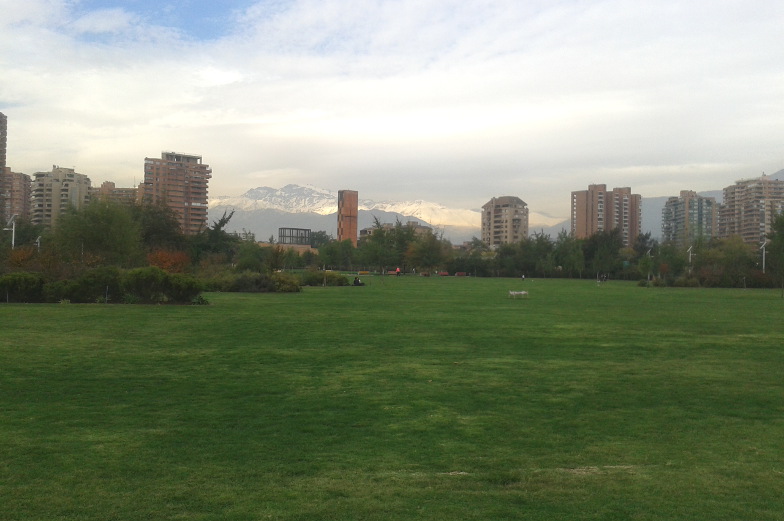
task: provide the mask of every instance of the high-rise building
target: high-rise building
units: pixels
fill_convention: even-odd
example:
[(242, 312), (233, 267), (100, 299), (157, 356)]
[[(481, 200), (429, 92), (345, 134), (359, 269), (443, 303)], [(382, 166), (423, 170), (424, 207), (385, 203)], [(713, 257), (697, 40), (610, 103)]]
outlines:
[(492, 248), (505, 244), (517, 243), (528, 236), (529, 212), (526, 203), (516, 196), (502, 196), (493, 198), (482, 207), (481, 228), (481, 237), (483, 242)]
[(5, 224), (14, 214), (20, 218), (28, 220), (31, 216), (31, 177), (28, 175), (11, 171), (10, 167), (0, 168), (0, 186), (4, 203), (0, 208), (0, 224)]
[(161, 159), (153, 158), (145, 158), (144, 173), (144, 182), (139, 186), (138, 199), (142, 204), (163, 203), (173, 210), (179, 221), (183, 232), (187, 235), (195, 234), (207, 226), (208, 196), (208, 184), (212, 172), (209, 165), (203, 164), (201, 156), (162, 151)]
[(6, 162), (7, 162), (7, 116), (0, 112), (0, 171), (7, 166)]
[(771, 231), (771, 222), (775, 214), (784, 211), (784, 182), (764, 175), (761, 177), (738, 181), (733, 185), (723, 188), (723, 194), (724, 200), (719, 209), (719, 237), (724, 238), (734, 235), (738, 235), (748, 244), (761, 244)]
[(586, 238), (598, 232), (610, 231), (618, 228), (624, 246), (632, 246), (641, 231), (641, 195), (631, 193), (630, 187), (615, 188), (608, 192), (605, 184), (592, 184), (585, 190), (571, 192), (571, 232), (577, 238)]
[(358, 192), (350, 190), (339, 190), (338, 195), (337, 228), (338, 241), (351, 240), (353, 245), (356, 247), (358, 238), (357, 234), (358, 228)]
[(59, 167), (54, 165), (51, 172), (40, 172), (33, 174), (31, 219), (33, 223), (51, 227), (55, 226), (59, 217), (70, 208), (82, 208), (89, 200), (91, 180), (85, 175), (77, 173), (72, 169)]
[[(8, 214), (7, 189), (4, 184), (5, 179), (2, 174), (6, 171), (7, 135), (7, 116), (0, 112), (0, 218)], [(3, 219), (1, 224), (5, 225), (7, 219)]]
[(710, 239), (718, 234), (718, 205), (713, 197), (703, 197), (692, 191), (685, 190), (680, 192), (680, 196), (668, 198), (662, 211), (662, 241), (667, 242), (673, 242), (681, 246), (693, 245), (699, 239)]

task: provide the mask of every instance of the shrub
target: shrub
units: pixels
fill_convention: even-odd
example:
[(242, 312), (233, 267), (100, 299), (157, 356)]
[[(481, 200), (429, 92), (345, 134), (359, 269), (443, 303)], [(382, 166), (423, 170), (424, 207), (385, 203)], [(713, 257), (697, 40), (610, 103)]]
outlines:
[(139, 268), (128, 271), (123, 275), (121, 283), (123, 294), (123, 299), (126, 303), (129, 298), (136, 299), (140, 302), (145, 303), (159, 303), (165, 301), (165, 291), (167, 287), (167, 274), (162, 269), (155, 267), (146, 267), (144, 268)]
[(276, 292), (297, 292), (301, 291), (300, 279), (296, 276), (286, 273), (281, 272), (273, 274), (272, 278)]
[(71, 300), (70, 297), (75, 291), (76, 283), (71, 280), (60, 280), (44, 284), (43, 290), (43, 301), (53, 303), (65, 300)]
[(275, 292), (275, 284), (268, 275), (256, 272), (249, 271), (245, 271), (235, 275), (227, 291), (236, 292)]
[(0, 277), (0, 299), (4, 299), (8, 302), (19, 302), (30, 303), (43, 301), (43, 293), (44, 281), (42, 276), (34, 273), (20, 272), (9, 273)]
[(182, 274), (169, 274), (165, 286), (165, 294), (169, 302), (176, 303), (190, 303), (199, 296), (202, 290), (202, 283), (194, 277)]
[(331, 286), (348, 286), (349, 282), (348, 278), (338, 273), (327, 271), (318, 271), (312, 270), (299, 274), (300, 282), (302, 286), (320, 286), (324, 285)]
[(121, 284), (122, 273), (117, 267), (109, 266), (91, 269), (84, 273), (74, 281), (74, 287), (71, 294), (65, 296), (73, 302), (83, 303), (100, 302), (104, 302), (115, 300), (120, 300), (122, 295)]
[(697, 278), (693, 276), (683, 276), (674, 280), (673, 286), (678, 287), (699, 287), (699, 282)]

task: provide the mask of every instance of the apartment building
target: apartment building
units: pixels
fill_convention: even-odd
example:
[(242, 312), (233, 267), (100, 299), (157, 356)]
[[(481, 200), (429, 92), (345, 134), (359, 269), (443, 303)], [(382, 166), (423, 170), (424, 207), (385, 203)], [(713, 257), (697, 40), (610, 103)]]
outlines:
[(0, 111), (0, 172), (7, 166), (7, 116)]
[(641, 231), (641, 195), (632, 193), (629, 187), (614, 188), (612, 191), (608, 191), (605, 184), (591, 184), (587, 190), (575, 191), (571, 193), (571, 232), (577, 238), (586, 238), (596, 233), (618, 229), (624, 246), (632, 246)]
[(351, 240), (353, 245), (357, 246), (358, 237), (357, 233), (358, 229), (358, 192), (350, 190), (339, 190), (338, 195), (337, 228), (338, 241)]
[(12, 172), (10, 167), (0, 168), (0, 198), (2, 198), (2, 204), (0, 204), (0, 220), (4, 225), (14, 214), (20, 218), (28, 220), (31, 216), (31, 197), (32, 193), (31, 184), (31, 177), (25, 174)]
[(131, 205), (136, 203), (138, 195), (138, 188), (129, 187), (131, 188), (116, 187), (116, 183), (109, 181), (104, 181), (100, 187), (93, 189), (92, 196), (99, 199), (127, 205)]
[(724, 202), (719, 209), (719, 237), (724, 238), (734, 235), (739, 235), (746, 244), (761, 244), (771, 231), (771, 222), (775, 214), (784, 211), (784, 182), (764, 175), (757, 178), (741, 180), (723, 189)]
[(719, 206), (714, 198), (699, 196), (695, 191), (683, 190), (678, 197), (671, 197), (666, 201), (662, 211), (662, 241), (667, 242), (673, 242), (681, 246), (687, 246), (693, 244), (700, 239), (709, 239), (718, 235), (718, 210)]
[(502, 196), (493, 198), (482, 207), (481, 228), (481, 237), (483, 242), (491, 247), (497, 247), (503, 244), (517, 243), (528, 236), (529, 212), (527, 205), (523, 200), (515, 196)]
[(51, 227), (55, 226), (60, 216), (70, 208), (82, 208), (89, 200), (91, 181), (86, 175), (76, 173), (74, 169), (61, 167), (54, 165), (51, 172), (38, 172), (33, 175), (32, 184), (31, 207), (31, 223)]
[(163, 151), (160, 158), (144, 158), (144, 181), (138, 188), (137, 200), (143, 204), (163, 203), (173, 210), (185, 235), (194, 235), (207, 226), (208, 198), (208, 185), (212, 172), (210, 166), (203, 163), (202, 156)]

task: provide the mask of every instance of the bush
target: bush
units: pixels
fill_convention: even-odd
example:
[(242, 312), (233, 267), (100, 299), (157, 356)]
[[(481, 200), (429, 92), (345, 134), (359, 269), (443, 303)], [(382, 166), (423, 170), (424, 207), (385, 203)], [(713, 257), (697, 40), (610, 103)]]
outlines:
[(107, 301), (120, 300), (122, 296), (121, 283), (122, 273), (117, 267), (107, 266), (87, 271), (75, 280), (75, 286), (72, 293), (66, 297), (73, 302), (85, 303), (100, 302), (106, 303)]
[(44, 280), (42, 276), (34, 273), (20, 272), (6, 274), (0, 277), (0, 299), (4, 299), (7, 302), (13, 302), (34, 303), (43, 301), (43, 294)]
[(684, 276), (674, 279), (673, 286), (678, 287), (700, 287), (699, 281), (696, 277), (692, 276)]
[(137, 299), (138, 302), (145, 303), (160, 303), (166, 301), (165, 291), (167, 288), (168, 276), (162, 269), (155, 267), (146, 267), (144, 268), (139, 268), (128, 271), (123, 275), (121, 285), (123, 294), (123, 299), (126, 303), (129, 299)]
[(327, 271), (318, 271), (312, 270), (298, 275), (301, 285), (306, 286), (320, 286), (324, 285), (331, 286), (348, 286), (349, 282), (348, 278), (338, 273)]
[(301, 292), (301, 287), (299, 277), (286, 273), (281, 272), (273, 274), (272, 278), (276, 292)]
[(43, 290), (43, 301), (52, 303), (59, 302), (63, 300), (71, 300), (70, 296), (75, 293), (76, 283), (70, 280), (60, 280), (44, 284)]
[(165, 289), (165, 294), (169, 302), (176, 303), (190, 303), (199, 296), (202, 290), (202, 283), (194, 277), (182, 274), (169, 274)]

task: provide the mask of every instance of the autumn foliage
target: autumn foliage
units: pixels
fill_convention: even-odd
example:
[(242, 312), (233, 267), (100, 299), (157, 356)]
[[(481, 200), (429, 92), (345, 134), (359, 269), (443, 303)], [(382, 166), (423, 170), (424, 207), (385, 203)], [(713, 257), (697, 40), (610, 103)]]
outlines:
[(147, 259), (150, 266), (154, 266), (170, 273), (184, 273), (190, 265), (191, 261), (189, 255), (182, 251), (160, 250), (155, 250), (147, 255)]

